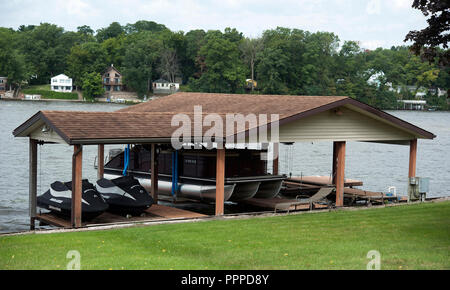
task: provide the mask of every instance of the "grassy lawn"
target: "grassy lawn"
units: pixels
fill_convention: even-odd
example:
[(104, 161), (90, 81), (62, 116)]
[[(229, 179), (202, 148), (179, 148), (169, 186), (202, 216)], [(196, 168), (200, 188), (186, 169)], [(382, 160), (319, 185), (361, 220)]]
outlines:
[(46, 84), (42, 85), (34, 85), (29, 87), (28, 89), (38, 90), (51, 91), (51, 85), (49, 84)]
[(68, 262), (66, 255), (69, 250), (78, 250), (81, 255), (81, 269), (365, 269), (368, 262), (367, 253), (371, 250), (378, 250), (381, 255), (381, 269), (450, 269), (450, 202), (443, 202), (356, 211), (349, 211), (231, 220), (219, 220), (203, 222), (128, 228), (115, 230), (39, 235), (0, 237), (0, 269), (65, 269)]
[(41, 95), (43, 99), (61, 99), (71, 100), (75, 100), (79, 99), (77, 93), (67, 93), (57, 92), (51, 91), (50, 84), (45, 84), (47, 85), (39, 85), (31, 86), (28, 88), (22, 90), (23, 95), (24, 94), (35, 95)]

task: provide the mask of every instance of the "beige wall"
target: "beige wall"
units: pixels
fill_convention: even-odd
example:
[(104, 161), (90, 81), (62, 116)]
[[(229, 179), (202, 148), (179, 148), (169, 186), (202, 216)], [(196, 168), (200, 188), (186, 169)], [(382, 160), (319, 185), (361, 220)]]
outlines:
[(323, 141), (382, 141), (405, 140), (410, 140), (416, 137), (409, 132), (403, 130), (364, 114), (359, 113), (347, 107), (339, 107), (340, 114), (335, 113), (335, 109), (312, 116), (308, 117), (280, 126), (279, 132), (280, 138), (280, 142)]

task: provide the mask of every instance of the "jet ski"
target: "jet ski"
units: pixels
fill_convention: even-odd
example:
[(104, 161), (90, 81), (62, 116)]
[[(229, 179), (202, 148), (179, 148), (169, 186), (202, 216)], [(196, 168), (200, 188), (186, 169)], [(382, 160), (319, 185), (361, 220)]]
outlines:
[[(64, 183), (57, 181), (51, 185), (49, 190), (42, 195), (37, 197), (37, 205), (42, 208), (49, 210), (53, 213), (64, 218), (71, 218), (72, 198), (72, 182), (68, 182)], [(90, 220), (98, 216), (107, 210), (108, 205), (92, 184), (87, 180), (82, 180), (82, 220)]]
[(142, 213), (147, 209), (150, 208), (153, 203), (153, 199), (145, 188), (140, 184), (138, 180), (131, 176), (125, 176), (110, 180), (104, 178), (97, 181), (96, 188), (108, 204), (111, 212), (124, 215), (138, 215)]

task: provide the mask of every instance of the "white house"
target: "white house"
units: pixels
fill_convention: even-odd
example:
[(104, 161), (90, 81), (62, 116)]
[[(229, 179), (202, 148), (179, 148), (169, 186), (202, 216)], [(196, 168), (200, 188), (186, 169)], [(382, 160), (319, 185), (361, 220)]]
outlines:
[(171, 83), (163, 79), (159, 79), (159, 80), (154, 81), (152, 85), (153, 87), (153, 93), (156, 94), (171, 94), (179, 91), (180, 85), (179, 83)]
[(65, 74), (61, 74), (52, 78), (51, 79), (51, 89), (52, 91), (61, 92), (72, 92), (73, 84), (72, 79), (65, 75)]

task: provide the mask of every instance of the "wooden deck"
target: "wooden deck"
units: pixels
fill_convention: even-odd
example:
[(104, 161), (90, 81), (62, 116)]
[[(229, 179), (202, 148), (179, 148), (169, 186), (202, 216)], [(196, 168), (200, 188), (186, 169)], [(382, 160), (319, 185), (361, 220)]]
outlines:
[[(282, 211), (310, 210), (310, 205), (306, 203), (302, 204), (298, 204), (298, 200), (294, 199), (278, 198), (267, 199), (257, 198), (253, 198), (245, 200), (239, 202), (253, 206), (267, 209), (274, 210), (278, 208)], [(314, 203), (314, 209), (324, 209), (329, 206), (317, 203)]]
[[(205, 215), (194, 212), (173, 207), (155, 204), (145, 211), (143, 216), (135, 216), (128, 218), (127, 217), (106, 212), (90, 221), (81, 223), (83, 227), (96, 225), (101, 225), (119, 223), (127, 223), (140, 222), (153, 221), (177, 219), (190, 219), (206, 217)], [(64, 228), (70, 228), (71, 226), (70, 221), (62, 218), (50, 213), (38, 214), (36, 219), (46, 224)]]
[(359, 199), (363, 199), (371, 201), (379, 201), (381, 202), (385, 200), (390, 200), (397, 199), (397, 197), (392, 196), (388, 196), (385, 194), (381, 192), (374, 192), (351, 188), (344, 188), (344, 196), (347, 197)]
[[(292, 177), (286, 180), (288, 182), (299, 183), (315, 185), (320, 186), (332, 186), (332, 181), (331, 177), (327, 176), (303, 176), (301, 177)], [(351, 179), (345, 179), (344, 184), (345, 187), (362, 186), (363, 186), (363, 182), (359, 180)]]

